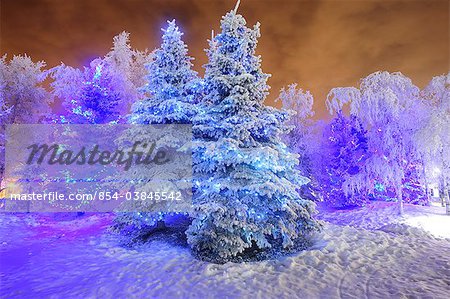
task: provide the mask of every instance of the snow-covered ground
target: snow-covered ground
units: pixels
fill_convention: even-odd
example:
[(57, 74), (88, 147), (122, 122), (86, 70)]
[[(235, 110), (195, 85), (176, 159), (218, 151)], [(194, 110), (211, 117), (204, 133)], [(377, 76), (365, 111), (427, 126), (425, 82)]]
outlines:
[(328, 222), (340, 225), (345, 225), (367, 229), (378, 229), (386, 225), (396, 223), (404, 223), (410, 226), (421, 228), (433, 235), (437, 237), (450, 238), (450, 216), (445, 214), (445, 207), (433, 206), (425, 207), (407, 204), (404, 205), (404, 215), (399, 216), (399, 208), (396, 202), (381, 202), (372, 202), (366, 207), (356, 209), (340, 210), (332, 210), (319, 207), (320, 215), (317, 217)]
[[(436, 236), (441, 234), (448, 235), (450, 227), (443, 208), (405, 206), (405, 217), (399, 220), (393, 214), (395, 204), (375, 203), (362, 209), (321, 212), (320, 217), (327, 221), (322, 234), (318, 235), (316, 244), (309, 250), (275, 260), (254, 263), (216, 265), (194, 259), (187, 248), (157, 239), (133, 250), (118, 246), (115, 238), (107, 234), (106, 230), (111, 220), (111, 215), (105, 214), (86, 216), (68, 221), (56, 221), (49, 217), (24, 215), (19, 216), (0, 214), (0, 273), (1, 285), (0, 298), (217, 298), (449, 298), (450, 286), (450, 240)], [(433, 231), (426, 224), (433, 222), (436, 216), (442, 228), (434, 234), (408, 224), (425, 224), (424, 228)]]

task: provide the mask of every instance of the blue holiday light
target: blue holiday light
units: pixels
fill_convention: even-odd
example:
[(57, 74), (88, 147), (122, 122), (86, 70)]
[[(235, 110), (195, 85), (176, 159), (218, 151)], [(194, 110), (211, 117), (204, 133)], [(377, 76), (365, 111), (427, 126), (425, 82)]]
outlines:
[(103, 65), (102, 64), (98, 64), (95, 69), (95, 73), (93, 77), (94, 80), (99, 80), (100, 76), (101, 77)]
[(382, 183), (376, 182), (375, 184), (375, 188), (374, 186), (375, 190), (376, 190), (380, 192), (384, 192), (385, 191), (385, 187)]

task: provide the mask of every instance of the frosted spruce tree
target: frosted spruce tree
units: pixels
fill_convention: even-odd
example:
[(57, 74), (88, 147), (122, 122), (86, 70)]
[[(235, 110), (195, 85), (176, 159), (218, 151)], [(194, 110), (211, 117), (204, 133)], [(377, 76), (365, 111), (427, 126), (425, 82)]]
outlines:
[(281, 134), (287, 133), (286, 123), (290, 113), (263, 105), (269, 88), (266, 82), (269, 76), (261, 71), (261, 57), (254, 55), (260, 33), (258, 23), (253, 29), (246, 27), (246, 22), (243, 17), (232, 10), (224, 16), (221, 22), (222, 32), (210, 40), (210, 48), (207, 52), (209, 60), (205, 67), (205, 99), (199, 113), (194, 119), (194, 136), (196, 140), (194, 147), (194, 220), (187, 232), (188, 242), (195, 254), (202, 259), (222, 263), (228, 261), (238, 261), (264, 258), (269, 255), (307, 247), (311, 233), (319, 229), (320, 224), (312, 218), (315, 208), (314, 203), (300, 197), (296, 189), (309, 180), (300, 176), (296, 167), (299, 155), (290, 153), (286, 146), (281, 140)]
[(423, 164), (420, 159), (413, 161), (407, 161), (405, 173), (405, 177), (403, 181), (403, 191), (405, 204), (406, 203), (425, 206), (430, 204), (430, 199), (427, 195), (426, 190), (426, 184), (424, 183)]
[(125, 116), (129, 110), (131, 103), (137, 101), (143, 94), (138, 90), (144, 83), (145, 63), (150, 61), (151, 55), (144, 51), (133, 50), (129, 44), (129, 33), (124, 32), (114, 37), (112, 50), (104, 56), (92, 60), (89, 65), (80, 70), (63, 64), (53, 68), (50, 73), (53, 80), (51, 84), (54, 95), (61, 100), (66, 111), (56, 122), (79, 124), (97, 124), (125, 122)]
[[(100, 57), (91, 61), (89, 65), (81, 69), (75, 68), (62, 64), (52, 69), (50, 73), (53, 80), (51, 83), (52, 91), (55, 97), (59, 98), (65, 111), (52, 121), (56, 123), (71, 124), (107, 124), (124, 123), (129, 107), (129, 102), (137, 99), (139, 94), (137, 84), (142, 85), (142, 79), (136, 80), (134, 72), (138, 74), (144, 68), (143, 63), (149, 55), (145, 52), (136, 51), (131, 49), (128, 33), (123, 32), (114, 38), (113, 46), (110, 52), (104, 57)], [(63, 192), (71, 191), (81, 193), (89, 193), (93, 190), (87, 190), (81, 187), (88, 185), (79, 183), (74, 177), (74, 172), (68, 171), (63, 174), (66, 181)], [(93, 182), (98, 182), (95, 186), (96, 190), (101, 191), (110, 190), (101, 184), (105, 174), (106, 169), (85, 175)], [(85, 142), (95, 142), (91, 138), (98, 139), (100, 135), (98, 131), (99, 127), (91, 126), (86, 126), (83, 133)], [(67, 131), (67, 137), (66, 142), (73, 143), (73, 134), (79, 131), (80, 127), (71, 132)], [(78, 211), (84, 211), (84, 205), (90, 202), (79, 202)], [(108, 128), (104, 125), (103, 129)], [(92, 129), (92, 133), (88, 132)]]
[(326, 152), (324, 156), (324, 169), (325, 175), (320, 177), (323, 179), (319, 182), (325, 202), (331, 206), (340, 208), (346, 207), (362, 206), (368, 202), (367, 190), (354, 190), (346, 183), (351, 177), (359, 174), (368, 156), (368, 147), (366, 133), (361, 124), (356, 116), (346, 117), (340, 110), (336, 116), (325, 129), (323, 135), (323, 145), (322, 150)]
[(92, 61), (89, 67), (85, 67), (84, 71), (63, 65), (58, 66), (52, 70), (52, 76), (54, 80), (51, 84), (55, 95), (60, 98), (66, 111), (56, 122), (75, 124), (101, 124), (113, 122), (119, 122), (123, 114), (118, 108), (120, 97), (119, 93), (115, 91), (111, 83), (111, 77), (104, 73), (104, 66), (101, 62), (101, 58)]
[(111, 85), (114, 86), (114, 91), (120, 95), (119, 110), (128, 113), (130, 110), (132, 104), (142, 99), (143, 96), (141, 88), (146, 82), (146, 77), (147, 73), (146, 64), (152, 60), (153, 54), (148, 52), (147, 50), (142, 51), (136, 50), (131, 47), (130, 40), (128, 32), (123, 32), (113, 38), (113, 45), (110, 52), (106, 54), (102, 61), (105, 70), (109, 75), (111, 79)]
[(80, 97), (76, 99), (72, 99), (70, 103), (70, 108), (71, 114), (69, 114), (72, 118), (72, 123), (79, 124), (89, 123), (92, 124), (101, 124), (115, 122), (120, 122), (121, 112), (118, 108), (120, 100), (119, 94), (115, 91), (111, 85), (111, 78), (102, 72), (103, 66), (101, 63), (95, 65), (95, 62), (90, 68), (85, 70), (85, 74)]
[[(75, 125), (79, 124), (86, 125), (117, 123), (122, 120), (123, 113), (119, 110), (118, 106), (121, 99), (119, 94), (112, 83), (111, 73), (106, 71), (104, 62), (99, 58), (92, 61), (89, 66), (82, 70), (62, 64), (50, 70), (50, 75), (53, 80), (50, 84), (52, 88), (53, 96), (60, 100), (65, 111), (61, 114), (53, 117), (52, 122), (58, 124), (70, 124)], [(72, 146), (78, 139), (73, 137), (82, 132), (82, 139), (85, 144), (99, 142), (99, 140), (93, 140), (99, 138), (98, 127), (90, 126), (85, 126), (83, 130), (79, 127), (75, 129), (68, 127), (61, 133), (59, 141), (63, 146)], [(59, 184), (58, 189), (50, 190), (68, 194), (69, 193), (91, 193), (92, 190), (86, 189), (88, 185), (83, 183), (83, 180), (77, 179), (73, 170), (65, 170), (52, 174), (64, 179), (64, 183)], [(90, 204), (89, 201), (78, 201), (76, 204), (72, 203), (68, 204), (61, 202), (51, 203), (66, 210), (81, 212), (85, 211), (85, 206)], [(93, 171), (86, 167), (84, 175), (92, 183), (101, 181), (104, 175), (99, 170)], [(24, 165), (21, 173), (28, 173), (34, 170), (34, 165)], [(96, 183), (95, 190), (102, 191), (106, 190)], [(56, 188), (54, 184), (52, 187)]]
[(144, 100), (138, 101), (133, 105), (131, 114), (129, 117), (129, 122), (135, 124), (154, 124), (191, 123), (192, 118), (195, 114), (194, 105), (198, 99), (196, 98), (198, 89), (202, 82), (198, 79), (197, 74), (192, 68), (192, 57), (188, 56), (188, 50), (186, 45), (181, 38), (183, 34), (176, 25), (175, 20), (168, 22), (168, 28), (163, 30), (163, 34), (161, 47), (153, 52), (154, 58), (147, 66), (148, 75), (146, 76), (147, 82), (143, 89), (147, 96)]
[[(143, 90), (147, 97), (135, 103), (128, 118), (128, 123), (137, 125), (160, 124), (190, 124), (196, 112), (196, 103), (201, 93), (202, 84), (192, 66), (193, 58), (188, 55), (188, 49), (182, 38), (183, 33), (178, 28), (174, 20), (167, 23), (168, 27), (163, 32), (161, 47), (153, 52), (153, 60), (147, 65), (148, 75), (146, 76), (147, 82)], [(135, 212), (117, 213), (114, 229), (128, 236), (127, 242), (139, 241), (140, 238), (156, 228), (164, 227), (167, 219), (173, 217), (175, 213), (149, 212)], [(167, 146), (171, 148), (180, 148), (182, 141), (173, 136), (169, 138), (162, 136), (154, 136), (145, 131), (137, 132), (135, 128), (131, 128), (124, 134), (124, 140), (154, 142), (160, 146)], [(147, 181), (152, 175), (153, 170), (143, 169), (133, 175), (133, 183), (130, 177), (123, 178), (127, 181), (126, 188), (132, 188), (136, 191), (144, 191), (150, 188)], [(142, 210), (144, 205), (153, 203), (145, 202), (133, 208), (137, 210)], [(159, 173), (157, 179), (163, 178)], [(159, 138), (166, 138), (166, 140), (158, 139)], [(151, 206), (146, 209), (152, 210)]]

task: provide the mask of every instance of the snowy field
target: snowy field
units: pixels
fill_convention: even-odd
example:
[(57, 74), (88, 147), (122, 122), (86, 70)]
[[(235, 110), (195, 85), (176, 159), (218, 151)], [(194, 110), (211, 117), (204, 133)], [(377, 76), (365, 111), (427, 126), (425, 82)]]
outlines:
[(320, 207), (319, 208), (320, 213), (317, 218), (324, 220), (324, 221), (340, 225), (344, 225), (372, 230), (381, 228), (386, 225), (395, 223), (400, 224), (404, 224), (423, 229), (436, 237), (446, 238), (450, 238), (450, 216), (445, 215), (445, 208), (440, 206), (434, 206), (426, 207), (414, 205), (404, 205), (404, 211), (405, 213), (403, 217), (399, 217), (399, 209), (396, 203), (379, 201), (381, 202), (372, 202), (364, 208), (343, 210), (332, 210)]
[(327, 222), (314, 247), (309, 250), (277, 260), (240, 264), (214, 265), (194, 259), (187, 248), (171, 244), (159, 239), (134, 250), (122, 248), (106, 230), (111, 221), (111, 214), (85, 216), (64, 221), (42, 216), (0, 214), (0, 271), (1, 287), (0, 298), (219, 298), (449, 298), (450, 286), (450, 238), (450, 220), (450, 216), (444, 216), (445, 209), (438, 207), (421, 207), (405, 205), (405, 218), (395, 217), (396, 204), (379, 202), (361, 209), (332, 211), (322, 211), (319, 217)]

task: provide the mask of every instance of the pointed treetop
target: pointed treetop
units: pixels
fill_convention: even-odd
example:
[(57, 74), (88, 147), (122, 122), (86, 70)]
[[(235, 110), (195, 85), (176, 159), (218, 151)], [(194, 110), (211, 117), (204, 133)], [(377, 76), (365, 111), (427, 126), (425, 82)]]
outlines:
[(164, 36), (168, 35), (172, 35), (181, 36), (184, 34), (179, 30), (179, 28), (176, 24), (176, 22), (174, 18), (172, 21), (167, 21), (168, 25), (169, 26), (165, 29), (163, 28), (162, 30), (164, 34)]

